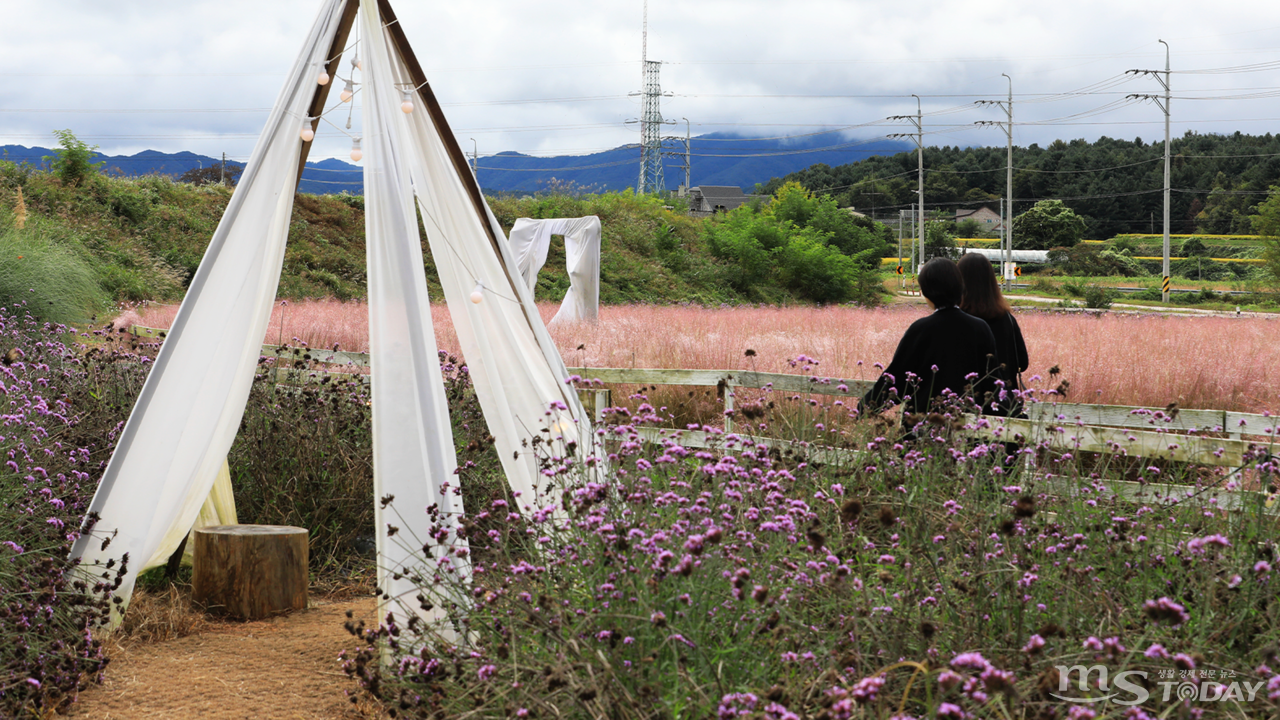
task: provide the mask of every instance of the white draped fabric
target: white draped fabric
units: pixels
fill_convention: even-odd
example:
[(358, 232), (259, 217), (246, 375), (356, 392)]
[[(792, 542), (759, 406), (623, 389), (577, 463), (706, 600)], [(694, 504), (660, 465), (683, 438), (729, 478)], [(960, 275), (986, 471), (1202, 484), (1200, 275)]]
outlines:
[[(538, 313), (531, 291), (523, 282), (501, 228), (480, 195), (477, 209), (460, 172), (468, 172), (460, 153), (450, 156), (443, 134), (423, 107), (398, 117), (407, 125), (405, 151), (429, 244), (464, 358), (510, 487), (522, 512), (528, 513), (540, 508), (559, 506), (559, 496), (539, 484), (539, 456), (562, 458), (569, 454), (564, 443), (572, 442), (584, 450), (590, 446), (590, 421), (568, 380), (567, 369)], [(395, 80), (403, 86), (413, 85), (403, 63)], [(537, 438), (553, 441), (539, 449)], [(481, 220), (481, 210), (489, 227)]]
[(365, 38), (363, 79), (365, 208), (369, 302), (375, 525), (378, 549), (378, 587), (392, 599), (383, 601), (383, 617), (388, 610), (404, 620), (412, 613), (434, 623), (442, 636), (456, 640), (453, 628), (442, 620), (446, 619), (449, 596), (431, 598), (432, 610), (425, 610), (416, 598), (420, 591), (415, 575), (427, 545), (434, 558), (422, 571), (448, 573), (441, 587), (456, 588), (468, 578), (470, 568), (466, 541), (451, 535), (444, 544), (431, 537), (432, 518), (426, 509), (436, 507), (435, 523), (453, 532), (463, 510), (462, 497), (447, 490), (457, 488), (456, 457), (428, 300), (420, 236), (413, 201), (401, 100), (395, 77), (398, 56), (386, 40), (377, 12), (361, 12), (361, 36)]
[(344, 0), (325, 0), (188, 290), (123, 431), (89, 509), (100, 517), (92, 535), (81, 536), (71, 551), (90, 572), (109, 559), (129, 554), (129, 571), (116, 594), (128, 600), (138, 572), (165, 562), (193, 525), (212, 488), (238, 428), (250, 390), (281, 272), (302, 147), (299, 132), (342, 12)]
[(536, 286), (537, 274), (546, 263), (552, 235), (565, 236), (566, 263), (570, 279), (570, 287), (558, 311), (548, 325), (553, 325), (563, 322), (595, 322), (598, 316), (600, 264), (601, 224), (597, 215), (578, 218), (567, 218), (538, 220), (526, 218), (517, 219), (509, 236), (509, 243), (523, 278), (532, 293)]
[[(588, 418), (567, 380), (567, 370), (541, 320), (501, 230), (470, 175), (429, 88), (414, 82), (401, 46), (373, 1), (361, 6), (367, 250), (369, 293), (374, 481), (382, 610), (435, 623), (442, 637), (455, 640), (454, 626), (444, 620), (452, 604), (465, 608), (470, 567), (466, 541), (452, 532), (463, 509), (450, 423), (432, 327), (414, 204), (415, 195), (469, 373), (520, 511), (558, 513), (559, 495), (538, 483), (543, 469), (575, 463), (573, 445), (586, 451), (592, 438)], [(316, 81), (348, 0), (326, 0), (240, 181), (117, 445), (90, 508), (101, 517), (92, 535), (81, 538), (72, 549), (92, 574), (101, 574), (101, 564), (128, 551), (131, 569), (117, 594), (128, 601), (137, 573), (167, 560), (205, 508), (210, 518), (235, 520), (227, 510), (229, 483), (214, 484), (243, 415), (281, 270), (302, 145), (298, 133), (316, 90)], [(412, 114), (401, 113), (402, 91), (418, 88)], [(430, 611), (417, 599), (425, 584), (437, 586)]]

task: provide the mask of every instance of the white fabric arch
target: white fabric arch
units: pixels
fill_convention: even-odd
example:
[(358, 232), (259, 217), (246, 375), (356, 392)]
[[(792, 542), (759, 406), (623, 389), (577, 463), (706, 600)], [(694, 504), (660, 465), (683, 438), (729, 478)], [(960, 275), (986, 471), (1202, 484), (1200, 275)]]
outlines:
[(537, 275), (546, 262), (552, 235), (563, 235), (565, 239), (566, 263), (570, 278), (570, 287), (558, 311), (549, 324), (553, 325), (562, 322), (596, 321), (598, 317), (600, 265), (601, 223), (597, 216), (537, 220), (526, 218), (517, 219), (508, 238), (523, 279), (532, 293), (536, 286)]

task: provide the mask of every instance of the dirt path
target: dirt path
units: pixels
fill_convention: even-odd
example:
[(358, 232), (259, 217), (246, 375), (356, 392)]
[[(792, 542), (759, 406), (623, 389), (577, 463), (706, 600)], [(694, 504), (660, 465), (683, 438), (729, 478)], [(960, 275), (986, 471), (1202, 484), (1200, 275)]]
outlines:
[(113, 653), (103, 686), (87, 690), (73, 707), (72, 715), (97, 720), (132, 720), (146, 718), (196, 718), (212, 720), (273, 719), (353, 719), (359, 717), (344, 692), (355, 687), (342, 673), (337, 657), (340, 651), (354, 647), (354, 638), (343, 629), (346, 610), (352, 610), (357, 618), (373, 619), (374, 599), (362, 597), (344, 600), (314, 600), (308, 610), (265, 621), (247, 623), (217, 622), (198, 634), (170, 641), (125, 646)]

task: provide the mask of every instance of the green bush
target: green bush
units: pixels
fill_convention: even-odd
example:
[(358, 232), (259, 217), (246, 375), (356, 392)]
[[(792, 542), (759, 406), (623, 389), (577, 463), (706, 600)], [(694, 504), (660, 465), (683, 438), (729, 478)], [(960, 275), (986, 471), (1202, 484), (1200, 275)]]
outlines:
[(1235, 280), (1236, 272), (1226, 263), (1217, 262), (1201, 256), (1194, 256), (1171, 262), (1170, 269), (1172, 275), (1193, 280)]
[(54, 173), (68, 186), (78, 186), (83, 182), (97, 176), (98, 171), (106, 161), (95, 163), (91, 162), (97, 147), (88, 145), (76, 138), (71, 130), (54, 130), (60, 142), (60, 147), (55, 149), (52, 159), (51, 166)]
[(73, 250), (59, 241), (55, 233), (49, 231), (51, 221), (29, 216), (25, 228), (19, 229), (7, 223), (0, 228), (0, 304), (25, 303), (26, 311), (39, 320), (63, 324), (80, 322), (106, 305), (108, 300), (98, 283), (94, 268)]
[(1085, 307), (1093, 309), (1109, 309), (1115, 296), (1115, 292), (1109, 289), (1096, 285), (1090, 285), (1084, 289), (1083, 296)]
[(792, 237), (788, 244), (777, 253), (782, 278), (786, 286), (806, 299), (821, 303), (840, 303), (854, 298), (859, 279), (868, 273), (856, 260), (825, 244), (817, 233), (809, 230)]

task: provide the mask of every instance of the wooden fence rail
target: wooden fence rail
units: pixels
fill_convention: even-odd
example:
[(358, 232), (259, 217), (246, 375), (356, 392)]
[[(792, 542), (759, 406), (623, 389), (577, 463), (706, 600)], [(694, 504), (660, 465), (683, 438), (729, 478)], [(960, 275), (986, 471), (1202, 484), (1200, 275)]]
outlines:
[[(1210, 410), (1157, 408), (1045, 402), (1028, 403), (1026, 418), (969, 417), (975, 438), (1036, 444), (1044, 441), (1054, 452), (1088, 452), (1234, 468), (1233, 477), (1246, 463), (1245, 457), (1259, 444), (1267, 453), (1276, 453), (1280, 424), (1279, 416)], [(733, 410), (736, 387), (797, 394), (860, 398), (871, 387), (871, 381), (739, 370), (703, 370), (643, 368), (574, 368), (568, 368), (571, 375), (608, 384), (715, 387), (723, 390), (724, 409)], [(1110, 480), (1100, 481), (1105, 490), (1130, 500), (1152, 503), (1201, 502), (1229, 510), (1253, 509), (1270, 514), (1280, 513), (1280, 505), (1261, 492)], [(262, 355), (306, 364), (306, 368), (275, 368), (277, 381), (294, 383), (311, 381), (324, 376), (368, 383), (369, 374), (314, 369), (312, 363), (363, 370), (369, 366), (369, 356), (363, 353), (263, 344)], [(841, 465), (856, 463), (859, 451), (749, 435), (737, 435), (738, 441), (799, 450), (812, 461)], [(723, 432), (643, 428), (640, 434), (649, 442), (677, 441), (689, 447), (706, 447), (725, 443), (725, 435), (733, 432), (732, 418), (726, 415)], [(598, 420), (612, 400), (609, 389), (584, 388), (578, 392)], [(1084, 483), (1044, 476), (1038, 481), (1055, 492), (1078, 493)], [(165, 330), (134, 326), (129, 331), (140, 337), (164, 338)]]
[[(1280, 416), (1211, 410), (1153, 408), (1091, 404), (1036, 402), (1027, 404), (1027, 420), (1002, 420), (990, 432), (1016, 434), (1029, 437), (1050, 427), (1054, 428), (1055, 442), (1089, 452), (1123, 452), (1129, 455), (1238, 467), (1248, 447), (1246, 435), (1265, 444), (1274, 443), (1280, 433)], [(715, 387), (723, 389), (724, 410), (733, 410), (736, 387), (787, 393), (860, 398), (871, 386), (871, 381), (743, 370), (570, 367), (567, 371), (585, 380), (597, 380), (607, 384)], [(261, 355), (299, 362), (363, 369), (369, 366), (368, 354), (312, 348), (264, 344)], [(293, 382), (305, 381), (310, 375), (350, 378), (351, 373), (277, 368), (277, 378)], [(588, 390), (583, 392), (598, 419), (611, 400), (608, 391)], [(165, 337), (162, 329), (133, 326), (129, 331), (140, 337)], [(732, 431), (732, 418), (726, 418), (725, 431)], [(368, 382), (368, 374), (361, 373), (361, 382)]]

